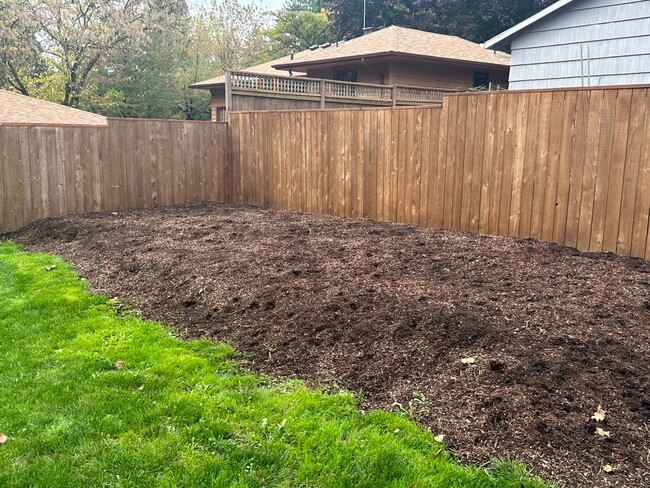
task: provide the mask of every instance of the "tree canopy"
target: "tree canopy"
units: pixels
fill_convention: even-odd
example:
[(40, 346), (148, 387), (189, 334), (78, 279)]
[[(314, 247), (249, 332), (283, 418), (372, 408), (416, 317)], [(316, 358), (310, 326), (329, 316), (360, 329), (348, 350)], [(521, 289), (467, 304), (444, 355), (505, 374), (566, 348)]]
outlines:
[[(366, 0), (366, 25), (375, 28), (394, 25), (458, 36), (477, 42), (482, 42), (552, 4), (556, 0), (521, 0), (517, 1), (505, 0)], [(331, 13), (332, 31), (338, 37), (356, 37), (362, 34), (363, 20), (363, 0), (328, 0), (326, 7)]]

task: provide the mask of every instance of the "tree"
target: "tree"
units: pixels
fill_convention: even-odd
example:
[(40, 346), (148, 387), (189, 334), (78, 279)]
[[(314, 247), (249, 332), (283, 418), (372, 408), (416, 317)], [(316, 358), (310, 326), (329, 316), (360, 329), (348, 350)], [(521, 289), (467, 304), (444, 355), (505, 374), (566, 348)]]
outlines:
[(63, 77), (61, 100), (63, 104), (75, 107), (79, 105), (81, 97), (93, 71), (97, 66), (109, 60), (116, 50), (137, 49), (145, 39), (149, 32), (172, 27), (178, 15), (188, 11), (184, 0), (165, 1), (161, 0), (1, 0), (2, 4), (0, 8), (0, 45), (8, 83), (20, 92), (30, 95), (29, 81), (35, 77), (34, 69), (28, 64), (29, 58), (38, 61), (31, 66), (38, 66), (39, 62), (47, 65)]
[(293, 10), (282, 10), (275, 14), (275, 24), (273, 28), (267, 31), (267, 35), (273, 41), (272, 48), (274, 57), (288, 54), (291, 51), (301, 51), (306, 49), (313, 45), (319, 45), (330, 41), (331, 36), (330, 31), (330, 23), (325, 10), (316, 13), (306, 10), (299, 11)]
[[(514, 2), (507, 0), (367, 0), (367, 9), (366, 24), (375, 28), (394, 25), (458, 36), (477, 42), (482, 42), (552, 4), (555, 0), (522, 0)], [(344, 36), (355, 37), (361, 35), (363, 23), (363, 0), (328, 0), (327, 7), (331, 13), (332, 31), (339, 39)]]
[(113, 116), (198, 119), (210, 117), (210, 100), (207, 91), (190, 89), (188, 85), (223, 73), (227, 69), (238, 69), (269, 60), (268, 47), (271, 41), (266, 33), (271, 25), (271, 16), (256, 6), (243, 4), (238, 0), (212, 0), (212, 4), (190, 14), (184, 0), (0, 0), (0, 86), (26, 94)]
[[(338, 40), (344, 37), (353, 38), (362, 35), (363, 21), (363, 6), (364, 0), (327, 0), (326, 8), (330, 13), (330, 18), (332, 22), (332, 33)], [(412, 1), (408, 0), (366, 0), (366, 25), (376, 29), (387, 26), (394, 25), (409, 27)], [(437, 3), (432, 0), (431, 4)]]
[(203, 90), (190, 89), (189, 85), (205, 79), (222, 75), (227, 70), (240, 69), (269, 60), (268, 53), (269, 40), (265, 33), (271, 21), (268, 13), (253, 5), (244, 5), (237, 0), (213, 1), (211, 8), (198, 11), (193, 18), (185, 49), (186, 60), (183, 69), (183, 81), (185, 89), (186, 116), (192, 118), (210, 116), (210, 105), (209, 94)]
[(203, 119), (210, 118), (210, 95), (205, 91), (188, 88), (193, 83), (222, 74), (227, 69), (237, 69), (257, 63), (260, 50), (265, 47), (268, 41), (263, 34), (269, 23), (268, 17), (255, 6), (241, 4), (236, 0), (214, 1), (209, 8), (200, 9), (185, 21), (177, 23), (177, 28), (150, 32), (137, 50), (118, 50), (96, 75), (96, 90), (86, 94), (84, 108), (109, 115), (130, 117), (161, 118)]

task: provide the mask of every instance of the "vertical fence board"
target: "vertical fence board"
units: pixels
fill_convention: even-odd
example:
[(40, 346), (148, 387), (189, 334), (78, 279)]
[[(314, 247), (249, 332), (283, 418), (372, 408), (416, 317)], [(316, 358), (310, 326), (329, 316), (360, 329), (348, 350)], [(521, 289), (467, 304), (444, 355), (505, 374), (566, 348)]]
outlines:
[(432, 130), (432, 110), (427, 108), (423, 110), (422, 120), (421, 143), (421, 165), (418, 215), (418, 220), (417, 225), (423, 226), (427, 225), (428, 200), (429, 196), (430, 179), (432, 152), (433, 141), (431, 136)]
[[(547, 177), (549, 171), (549, 154), (551, 150), (551, 143), (550, 138), (552, 126), (553, 92), (545, 92), (541, 94), (539, 110), (537, 150), (535, 160), (535, 165), (533, 171), (534, 177), (532, 193), (532, 200), (530, 220), (530, 230), (528, 234), (533, 237), (539, 239), (541, 238), (547, 190)], [(551, 160), (550, 165), (554, 165)]]
[[(623, 195), (622, 196), (626, 167), (626, 161), (628, 146), (628, 139), (630, 124), (632, 96), (632, 90), (620, 90), (618, 94), (613, 131), (613, 142), (608, 192), (607, 192), (602, 250), (608, 252), (617, 252), (618, 237)], [(629, 170), (633, 170), (631, 163)]]
[[(545, 213), (545, 226), (549, 224), (549, 233), (542, 236), (543, 239), (563, 244), (565, 243), (567, 215), (569, 202), (569, 193), (571, 174), (571, 158), (576, 127), (576, 113), (577, 91), (563, 93), (559, 92), (562, 97), (554, 95), (554, 99), (563, 98), (563, 105), (561, 113), (559, 108), (554, 107), (554, 114), (557, 109), (557, 116), (561, 117), (562, 125), (560, 139), (559, 154), (557, 158), (557, 170), (553, 175), (556, 179), (554, 197), (547, 200), (548, 207)], [(553, 205), (553, 226), (550, 230), (550, 217), (551, 205)], [(551, 138), (556, 135), (552, 132)]]
[(481, 180), (478, 213), (478, 226), (476, 232), (487, 234), (489, 231), (491, 205), (492, 201), (491, 197), (495, 190), (495, 167), (494, 152), (496, 135), (495, 120), (496, 115), (495, 106), (496, 95), (491, 94), (485, 97), (485, 110), (484, 145), (481, 155)]
[[(474, 148), (472, 162), (472, 176), (470, 189), (468, 230), (475, 233), (479, 233), (480, 221), (481, 202), (483, 179), (483, 163), (485, 159), (485, 143), (487, 136), (486, 132), (487, 128), (487, 97), (477, 98), (476, 117), (476, 121), (473, 125), (474, 139)], [(469, 129), (472, 130), (471, 124)]]
[(519, 226), (514, 228), (514, 235), (523, 236), (529, 236), (531, 228), (531, 218), (533, 202), (533, 196), (537, 162), (537, 150), (540, 140), (539, 127), (540, 115), (541, 93), (531, 93), (528, 100), (527, 119), (521, 132), (525, 131), (525, 136), (522, 136), (523, 144), (522, 151), (521, 174), (521, 186), (519, 199), (519, 212), (518, 214)]
[(523, 175), (526, 159), (526, 138), (527, 126), (526, 121), (534, 116), (528, 114), (529, 99), (530, 93), (523, 93), (518, 96), (514, 133), (514, 153), (512, 163), (513, 167), (509, 218), (508, 233), (509, 236), (519, 235), (522, 195)]
[(650, 234), (649, 230), (650, 212), (650, 133), (650, 104), (650, 93), (646, 93), (646, 109), (644, 125), (644, 129), (642, 133), (641, 165), (637, 184), (637, 196), (635, 204), (633, 229), (632, 234), (631, 255), (644, 257), (650, 259), (650, 251), (647, 246)]
[(617, 253), (624, 255), (631, 254), (639, 256), (638, 245), (633, 249), (633, 236), (636, 213), (636, 201), (644, 197), (638, 193), (639, 183), (642, 177), (641, 156), (642, 158), (644, 132), (648, 130), (645, 126), (647, 106), (647, 91), (638, 89), (633, 91), (631, 106), (631, 115), (626, 154), (627, 162), (625, 172), (619, 230), (618, 228)]
[(601, 123), (601, 112), (603, 108), (603, 92), (597, 91), (589, 94), (589, 106), (586, 139), (586, 153), (582, 176), (582, 182), (579, 209), (578, 232), (576, 246), (579, 249), (589, 249), (591, 238), (591, 232), (593, 217), (594, 198), (596, 186), (596, 181)]
[(585, 249), (601, 251), (603, 243), (605, 219), (609, 185), (610, 172), (612, 160), (614, 137), (614, 128), (617, 99), (617, 91), (607, 91), (604, 95), (603, 107), (599, 130), (599, 144), (594, 197), (590, 243)]

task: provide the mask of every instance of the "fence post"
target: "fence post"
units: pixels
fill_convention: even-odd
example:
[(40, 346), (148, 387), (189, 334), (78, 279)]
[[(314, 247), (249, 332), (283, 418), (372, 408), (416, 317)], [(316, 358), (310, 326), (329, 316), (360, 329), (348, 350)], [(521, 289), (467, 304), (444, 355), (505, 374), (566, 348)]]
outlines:
[(325, 109), (326, 104), (325, 95), (325, 80), (321, 78), (320, 83), (320, 107), (321, 109)]
[(232, 111), (233, 107), (232, 106), (232, 72), (227, 69), (225, 76), (225, 89), (226, 107), (226, 111)]

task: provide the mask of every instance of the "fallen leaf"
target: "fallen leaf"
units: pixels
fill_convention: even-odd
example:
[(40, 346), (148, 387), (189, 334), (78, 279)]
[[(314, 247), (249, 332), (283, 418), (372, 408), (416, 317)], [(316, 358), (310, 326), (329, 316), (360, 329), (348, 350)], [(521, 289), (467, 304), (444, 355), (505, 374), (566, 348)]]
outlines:
[(611, 465), (607, 464), (602, 467), (603, 471), (607, 472), (608, 473), (612, 472), (614, 469)]
[(5, 444), (8, 440), (8, 438), (5, 434), (1, 433), (0, 434), (0, 444)]
[(401, 432), (401, 429), (397, 428), (392, 432), (397, 433)]
[(611, 437), (611, 433), (608, 431), (606, 431), (599, 427), (597, 427), (596, 430), (596, 434), (603, 437)]
[(599, 404), (596, 411), (592, 416), (591, 419), (593, 419), (597, 421), (603, 421), (605, 417), (606, 412)]
[(45, 268), (46, 273), (47, 272), (51, 271), (56, 268), (56, 265), (50, 265)]
[(144, 389), (144, 385), (140, 386), (138, 389), (139, 391), (143, 391)]
[(437, 442), (442, 443), (444, 439), (445, 435), (441, 434), (436, 436), (435, 435), (434, 440)]
[(119, 370), (123, 369), (125, 365), (123, 361), (117, 361), (115, 364), (115, 368)]
[(461, 362), (464, 364), (468, 364), (470, 365), (475, 363), (476, 362), (476, 358), (474, 357), (469, 357), (461, 359)]

